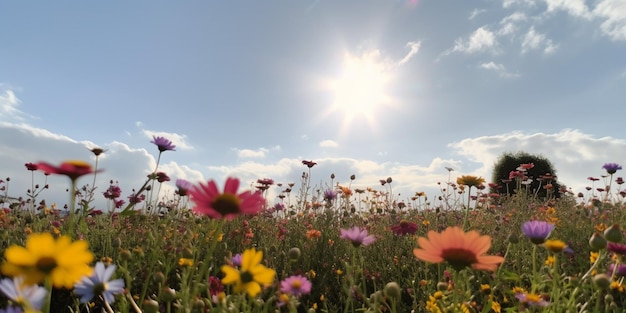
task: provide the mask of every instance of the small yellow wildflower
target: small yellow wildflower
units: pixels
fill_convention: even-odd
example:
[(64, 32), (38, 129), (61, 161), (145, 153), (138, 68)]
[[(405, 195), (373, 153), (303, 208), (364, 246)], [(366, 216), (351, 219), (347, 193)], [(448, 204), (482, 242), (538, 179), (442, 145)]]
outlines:
[(179, 266), (184, 267), (189, 267), (193, 266), (194, 262), (193, 259), (185, 258), (179, 258), (178, 263)]
[(340, 269), (338, 269), (334, 272), (338, 275), (341, 276), (343, 273), (344, 272)]
[(437, 300), (442, 299), (444, 294), (442, 293), (444, 292), (439, 291), (435, 291), (437, 292), (433, 293), (433, 297)]
[(590, 258), (589, 256), (590, 262), (591, 264), (595, 263), (597, 259), (599, 256), (599, 252), (595, 252), (591, 251), (590, 254)]
[(512, 288), (512, 293), (516, 294), (521, 293), (526, 293), (525, 289), (516, 286)]
[(316, 272), (312, 269), (308, 271), (308, 274), (310, 279), (314, 279), (316, 276)]
[(626, 289), (626, 286), (623, 284), (621, 284), (617, 281), (612, 281), (610, 287), (611, 289), (616, 290), (623, 293)]
[(496, 301), (492, 301), (491, 305), (491, 309), (496, 313), (501, 313), (501, 308), (500, 304)]
[(428, 220), (423, 220), (422, 223), (424, 226), (429, 226), (430, 225), (430, 221)]
[(556, 253), (561, 252), (565, 250), (567, 246), (564, 241), (558, 240), (546, 240), (544, 244), (544, 247), (550, 251)]
[(555, 262), (555, 257), (553, 256), (548, 256), (545, 262), (546, 267), (547, 266), (550, 266), (554, 264)]
[(491, 292), (491, 288), (489, 284), (481, 284), (480, 287), (481, 292), (488, 294)]

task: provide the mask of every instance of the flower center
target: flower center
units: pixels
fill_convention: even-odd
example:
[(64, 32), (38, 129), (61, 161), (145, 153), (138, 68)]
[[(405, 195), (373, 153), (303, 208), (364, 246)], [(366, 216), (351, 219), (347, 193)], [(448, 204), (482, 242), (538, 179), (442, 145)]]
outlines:
[(299, 280), (293, 280), (291, 284), (292, 288), (296, 289), (300, 289), (302, 285), (302, 282)]
[(40, 271), (46, 274), (47, 274), (51, 273), (53, 269), (57, 267), (57, 263), (55, 259), (51, 257), (41, 257), (36, 263), (36, 268)]
[(243, 284), (245, 284), (253, 281), (253, 275), (247, 271), (240, 273), (240, 277)]
[(458, 248), (451, 249), (446, 249), (442, 251), (442, 256), (447, 262), (451, 264), (451, 266), (457, 270), (460, 270), (477, 262), (477, 257), (475, 253), (469, 250)]
[(101, 295), (105, 291), (108, 289), (107, 283), (105, 282), (101, 282), (103, 283), (98, 283), (94, 285), (93, 289), (94, 295)]
[(232, 194), (222, 194), (217, 196), (211, 205), (215, 211), (219, 212), (223, 216), (230, 214), (235, 214), (239, 213), (240, 209), (240, 200), (236, 195)]

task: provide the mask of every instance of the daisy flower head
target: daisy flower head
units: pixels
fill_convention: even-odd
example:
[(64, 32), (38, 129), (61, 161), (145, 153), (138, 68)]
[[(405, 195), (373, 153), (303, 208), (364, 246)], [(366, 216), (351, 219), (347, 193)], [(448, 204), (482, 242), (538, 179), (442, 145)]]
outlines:
[(58, 167), (45, 162), (40, 162), (36, 164), (37, 169), (42, 171), (48, 174), (58, 174), (67, 176), (73, 181), (84, 175), (90, 174), (94, 172), (90, 164), (86, 162), (78, 160), (72, 160), (61, 163)]
[(189, 189), (190, 190), (192, 188), (192, 184), (188, 181), (183, 179), (177, 179), (175, 182), (175, 187), (176, 185), (177, 189), (176, 193), (180, 196), (186, 196)]
[(124, 290), (124, 280), (120, 279), (110, 280), (116, 269), (116, 265), (110, 265), (106, 268), (103, 262), (99, 262), (95, 264), (94, 273), (90, 276), (84, 276), (78, 283), (74, 285), (74, 291), (80, 298), (80, 303), (87, 303), (97, 296), (102, 296), (107, 303), (112, 304), (115, 300), (114, 296), (117, 294), (121, 294)]
[(56, 239), (49, 233), (35, 233), (28, 236), (25, 247), (14, 245), (4, 250), (5, 260), (0, 269), (2, 274), (13, 277), (24, 276), (24, 283), (28, 285), (42, 283), (46, 277), (50, 278), (54, 287), (64, 287), (70, 290), (84, 275), (91, 275), (93, 270), (88, 264), (93, 261), (94, 256), (88, 249), (88, 243), (84, 240), (79, 240), (72, 242), (69, 236), (62, 236)]
[(295, 275), (287, 278), (282, 281), (280, 285), (280, 291), (283, 293), (293, 295), (297, 297), (306, 294), (310, 293), (312, 284), (306, 277), (299, 275)]
[(446, 261), (456, 270), (460, 270), (466, 267), (471, 267), (478, 270), (482, 270), (495, 271), (500, 263), (504, 261), (504, 257), (484, 255), (491, 246), (491, 237), (487, 235), (481, 235), (476, 231), (465, 232), (459, 227), (447, 227), (443, 232), (439, 233), (433, 231), (429, 231), (426, 237), (418, 237), (418, 243), (420, 247), (413, 250), (414, 255), (418, 258), (424, 261), (434, 263), (440, 263)]
[(555, 226), (545, 221), (532, 220), (534, 221), (529, 221), (525, 222), (522, 226), (522, 231), (526, 237), (528, 237), (533, 244), (543, 244), (551, 233)]
[(362, 229), (357, 226), (350, 229), (340, 229), (340, 238), (350, 240), (355, 247), (358, 247), (362, 245), (365, 246), (372, 244), (375, 240), (375, 237), (373, 235), (369, 235), (367, 229)]
[(545, 307), (550, 303), (544, 299), (541, 295), (529, 293), (519, 293), (514, 296), (521, 302), (527, 304), (532, 307)]
[(160, 152), (169, 151), (175, 151), (176, 146), (171, 143), (173, 142), (169, 140), (164, 137), (158, 136), (153, 136), (153, 141), (152, 139), (151, 143), (155, 144)]
[(12, 278), (5, 278), (0, 281), (0, 292), (13, 302), (14, 304), (34, 310), (40, 310), (42, 307), (48, 293), (48, 291), (44, 288), (35, 284), (31, 285), (26, 285), (25, 286), (23, 276)]
[(258, 251), (254, 248), (245, 250), (242, 254), (242, 262), (240, 270), (230, 265), (223, 265), (221, 269), (225, 275), (222, 280), (222, 284), (227, 285), (234, 285), (234, 292), (239, 293), (245, 292), (251, 297), (255, 297), (262, 291), (261, 287), (270, 285), (274, 280), (276, 273), (273, 269), (268, 268), (261, 264), (260, 264), (263, 257), (263, 251)]
[(224, 218), (230, 220), (241, 214), (256, 214), (264, 208), (265, 200), (260, 192), (256, 192), (246, 191), (238, 193), (240, 183), (239, 179), (230, 177), (226, 181), (223, 192), (220, 192), (215, 181), (211, 180), (207, 184), (201, 183), (188, 191), (190, 198), (196, 205), (193, 210), (196, 213), (214, 218)]

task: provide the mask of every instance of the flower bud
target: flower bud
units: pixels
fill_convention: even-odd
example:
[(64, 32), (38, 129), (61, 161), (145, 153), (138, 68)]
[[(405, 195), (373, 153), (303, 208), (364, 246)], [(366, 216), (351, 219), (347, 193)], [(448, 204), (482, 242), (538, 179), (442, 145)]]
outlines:
[(437, 290), (440, 291), (444, 291), (448, 290), (448, 283), (444, 282), (438, 282), (437, 285)]
[(515, 244), (519, 243), (519, 236), (517, 234), (513, 233), (511, 233), (507, 238), (510, 243)]
[(288, 251), (288, 256), (291, 262), (292, 261), (296, 261), (300, 258), (301, 254), (300, 248), (294, 247)]
[(623, 236), (620, 226), (618, 224), (614, 224), (606, 229), (604, 232), (604, 236), (608, 242), (619, 242), (622, 240)]
[(593, 277), (593, 283), (599, 288), (603, 290), (605, 290), (609, 288), (611, 283), (611, 279), (606, 274), (602, 273), (603, 274), (598, 274)]
[(125, 261), (131, 260), (132, 258), (132, 254), (130, 250), (126, 249), (122, 249), (120, 252), (120, 258)]
[(176, 298), (176, 291), (173, 289), (168, 287), (164, 287), (161, 289), (161, 293), (159, 299), (162, 301), (167, 302), (171, 302), (175, 300)]
[(153, 280), (157, 283), (165, 283), (166, 279), (164, 274), (160, 271), (153, 274)]
[(389, 298), (392, 298), (399, 299), (401, 295), (401, 289), (399, 285), (395, 282), (390, 282), (385, 285), (385, 286), (383, 290), (385, 296)]
[(594, 232), (589, 240), (589, 244), (591, 248), (592, 251), (596, 252), (602, 249), (605, 249), (607, 245), (607, 240), (602, 236), (596, 232)]
[(118, 237), (116, 238), (112, 241), (112, 247), (117, 248), (119, 248), (121, 245), (121, 239)]
[(159, 303), (156, 301), (151, 299), (147, 299), (145, 300), (144, 301), (142, 307), (145, 313), (155, 313), (159, 312)]

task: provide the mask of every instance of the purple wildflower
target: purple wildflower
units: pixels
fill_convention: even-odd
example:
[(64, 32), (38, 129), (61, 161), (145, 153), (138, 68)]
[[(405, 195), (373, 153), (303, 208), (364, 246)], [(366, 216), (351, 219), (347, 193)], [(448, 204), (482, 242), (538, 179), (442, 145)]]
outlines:
[(341, 234), (340, 238), (350, 240), (355, 247), (361, 246), (361, 245), (365, 246), (369, 245), (375, 241), (375, 236), (369, 235), (366, 229), (361, 229), (356, 226), (351, 229), (340, 229)]
[(522, 231), (526, 237), (530, 239), (533, 244), (543, 244), (554, 228), (554, 225), (544, 221), (533, 220), (526, 222), (522, 225)]
[(401, 220), (399, 224), (390, 227), (390, 228), (394, 234), (402, 236), (405, 235), (410, 234), (414, 234), (416, 233), (418, 229), (418, 225), (416, 223), (407, 221), (405, 220)]
[(329, 189), (324, 192), (324, 200), (329, 202), (335, 200), (337, 197), (337, 192), (331, 189)]
[(191, 189), (193, 186), (191, 183), (186, 180), (182, 179), (177, 179), (175, 183), (176, 187), (178, 188), (177, 193), (177, 194), (181, 196), (185, 196), (187, 195), (187, 191)]
[(153, 141), (152, 139), (151, 143), (156, 144), (160, 152), (169, 151), (167, 150), (175, 151), (176, 146), (172, 144), (172, 141), (160, 136), (153, 136)]
[(519, 293), (515, 295), (516, 298), (523, 303), (530, 305), (528, 306), (541, 307), (545, 307), (550, 303), (544, 299), (541, 295), (525, 293)]
[(312, 284), (307, 278), (300, 275), (295, 275), (289, 277), (285, 279), (280, 283), (281, 287), (281, 292), (299, 297), (299, 296), (310, 293)]
[(242, 264), (242, 254), (238, 253), (240, 254), (237, 254), (231, 258), (231, 261), (234, 267), (235, 266), (240, 267)]
[(121, 196), (121, 192), (122, 192), (120, 187), (116, 185), (110, 185), (109, 187), (103, 194), (105, 198), (112, 200), (119, 198)]
[(606, 247), (607, 251), (609, 251), (619, 255), (626, 256), (626, 245), (618, 243), (612, 242), (608, 242)]
[[(617, 267), (617, 271), (616, 269), (615, 275), (621, 277), (625, 277), (626, 275), (626, 264), (618, 264)], [(615, 269), (616, 264), (612, 264), (614, 263), (610, 264), (609, 263), (609, 268), (607, 274), (607, 275), (612, 276)]]
[(606, 170), (608, 174), (613, 174), (617, 172), (617, 170), (621, 170), (622, 168), (619, 164), (615, 163), (605, 163), (602, 168)]

